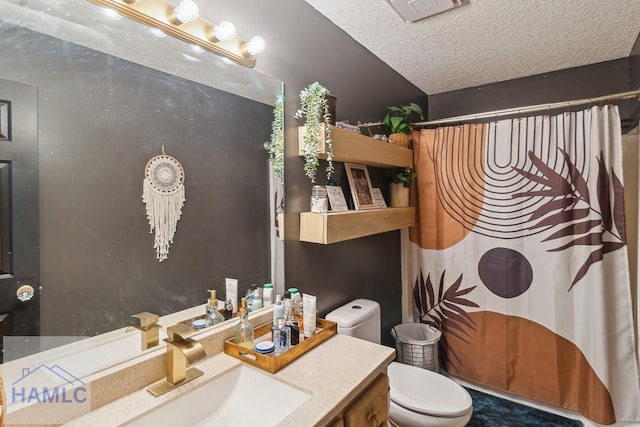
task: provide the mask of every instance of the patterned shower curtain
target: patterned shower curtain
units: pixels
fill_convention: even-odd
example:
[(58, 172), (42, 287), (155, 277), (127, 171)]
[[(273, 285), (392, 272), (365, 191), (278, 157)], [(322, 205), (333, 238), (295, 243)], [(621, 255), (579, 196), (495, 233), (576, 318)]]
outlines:
[(418, 175), (415, 194), (418, 221), (410, 231), (408, 273), (413, 283), (414, 319), (439, 327), (443, 332), (440, 344), (441, 365), (451, 374), (472, 382), (575, 411), (603, 425), (621, 421), (640, 421), (640, 381), (635, 356), (624, 216), (620, 117), (616, 106), (605, 106), (574, 113), (505, 120), (484, 124), (446, 127), (414, 132), (414, 164)]

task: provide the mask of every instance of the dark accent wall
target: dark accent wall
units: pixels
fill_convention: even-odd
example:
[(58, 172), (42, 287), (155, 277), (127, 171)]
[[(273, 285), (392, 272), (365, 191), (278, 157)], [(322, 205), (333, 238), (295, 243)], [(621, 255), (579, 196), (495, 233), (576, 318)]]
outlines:
[[(206, 288), (215, 287), (223, 297), (224, 277), (237, 277), (243, 294), (252, 283), (270, 282), (268, 163), (263, 143), (271, 133), (272, 107), (23, 29), (0, 25), (0, 36), (3, 40), (0, 55), (0, 78), (34, 84), (38, 89), (39, 115), (42, 335), (93, 335), (131, 324), (130, 314), (148, 310), (161, 315), (206, 302)], [(181, 161), (186, 173), (186, 202), (167, 261), (157, 262), (141, 196), (144, 167), (149, 159), (161, 153), (163, 144), (168, 154)]]
[[(301, 123), (292, 118), (299, 105), (299, 91), (316, 80), (328, 88), (337, 98), (337, 120), (381, 121), (388, 105), (398, 105), (415, 100), (426, 110), (426, 95), (360, 45), (305, 2), (292, 2), (288, 0), (277, 0), (266, 2), (240, 0), (234, 3), (234, 10), (252, 10), (252, 17), (245, 17), (243, 22), (257, 33), (268, 34), (269, 51), (258, 59), (258, 68), (262, 71), (284, 81), (286, 98), (285, 107), (285, 183), (286, 218), (285, 223), (285, 277), (287, 287), (295, 287), (318, 297), (317, 307), (321, 316), (355, 298), (370, 298), (380, 303), (382, 312), (382, 342), (388, 345), (394, 345), (389, 332), (391, 327), (401, 322), (401, 297), (402, 293), (400, 247), (400, 230), (329, 245), (322, 245), (299, 242), (299, 212), (308, 211), (312, 184), (303, 173), (303, 161), (297, 154), (297, 128)], [(383, 169), (370, 168), (373, 185), (387, 189)], [(336, 163), (336, 179), (345, 182), (343, 165)], [(318, 174), (318, 183), (326, 183), (323, 171), (326, 164), (321, 162)], [(243, 21), (243, 17), (230, 15), (231, 19)]]
[[(615, 60), (521, 78), (502, 82), (437, 94), (429, 95), (429, 120), (517, 107), (595, 97), (630, 91), (629, 58)], [(631, 110), (636, 107), (637, 101), (630, 100), (616, 102), (619, 106), (623, 129), (628, 129), (631, 123)], [(560, 114), (563, 110), (557, 110), (551, 114)], [(573, 108), (573, 110), (586, 108), (586, 106)]]
[[(629, 90), (636, 90), (640, 89), (640, 35), (639, 35), (630, 54), (629, 60), (630, 85)], [(640, 122), (640, 102), (630, 102), (630, 120), (629, 127), (632, 128)]]

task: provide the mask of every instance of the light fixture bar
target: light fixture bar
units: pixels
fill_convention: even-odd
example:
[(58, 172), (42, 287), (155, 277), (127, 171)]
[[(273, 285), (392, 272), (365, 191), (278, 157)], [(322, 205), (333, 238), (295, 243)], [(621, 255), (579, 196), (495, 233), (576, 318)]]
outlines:
[(159, 29), (167, 34), (191, 44), (199, 46), (205, 50), (227, 58), (243, 66), (254, 67), (257, 55), (252, 55), (246, 50), (247, 41), (236, 36), (228, 40), (216, 40), (212, 41), (209, 37), (213, 32), (215, 25), (202, 18), (184, 24), (176, 23), (172, 20), (176, 6), (164, 0), (140, 0), (136, 1), (118, 0), (88, 0), (95, 4), (115, 10), (120, 14), (150, 27)]

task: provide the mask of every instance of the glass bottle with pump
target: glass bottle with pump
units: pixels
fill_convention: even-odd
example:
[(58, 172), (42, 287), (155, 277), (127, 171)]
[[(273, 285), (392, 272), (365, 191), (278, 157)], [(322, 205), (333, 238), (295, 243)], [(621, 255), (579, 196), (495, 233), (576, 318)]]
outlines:
[(239, 311), (240, 322), (236, 325), (235, 330), (234, 343), (252, 350), (254, 347), (254, 327), (248, 320), (247, 302), (245, 298), (241, 298), (241, 307)]
[(205, 326), (211, 326), (220, 323), (224, 321), (224, 317), (218, 310), (218, 302), (216, 294), (216, 290), (207, 290), (210, 292), (210, 296), (206, 309)]

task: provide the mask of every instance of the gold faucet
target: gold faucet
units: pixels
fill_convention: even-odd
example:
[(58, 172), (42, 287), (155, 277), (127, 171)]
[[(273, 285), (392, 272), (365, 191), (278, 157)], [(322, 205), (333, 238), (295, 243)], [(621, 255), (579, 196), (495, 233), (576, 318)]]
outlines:
[(156, 397), (161, 395), (204, 374), (197, 368), (186, 369), (189, 364), (201, 359), (206, 356), (205, 350), (201, 343), (191, 338), (197, 331), (181, 323), (167, 328), (168, 337), (164, 340), (167, 344), (166, 360), (167, 372), (167, 379), (150, 387), (147, 390)]
[(125, 332), (130, 332), (136, 330), (141, 331), (141, 349), (144, 350), (157, 346), (159, 343), (159, 331), (162, 327), (157, 323), (159, 319), (158, 315), (147, 312), (143, 312), (130, 316), (139, 320), (139, 324), (130, 326), (125, 329)]

